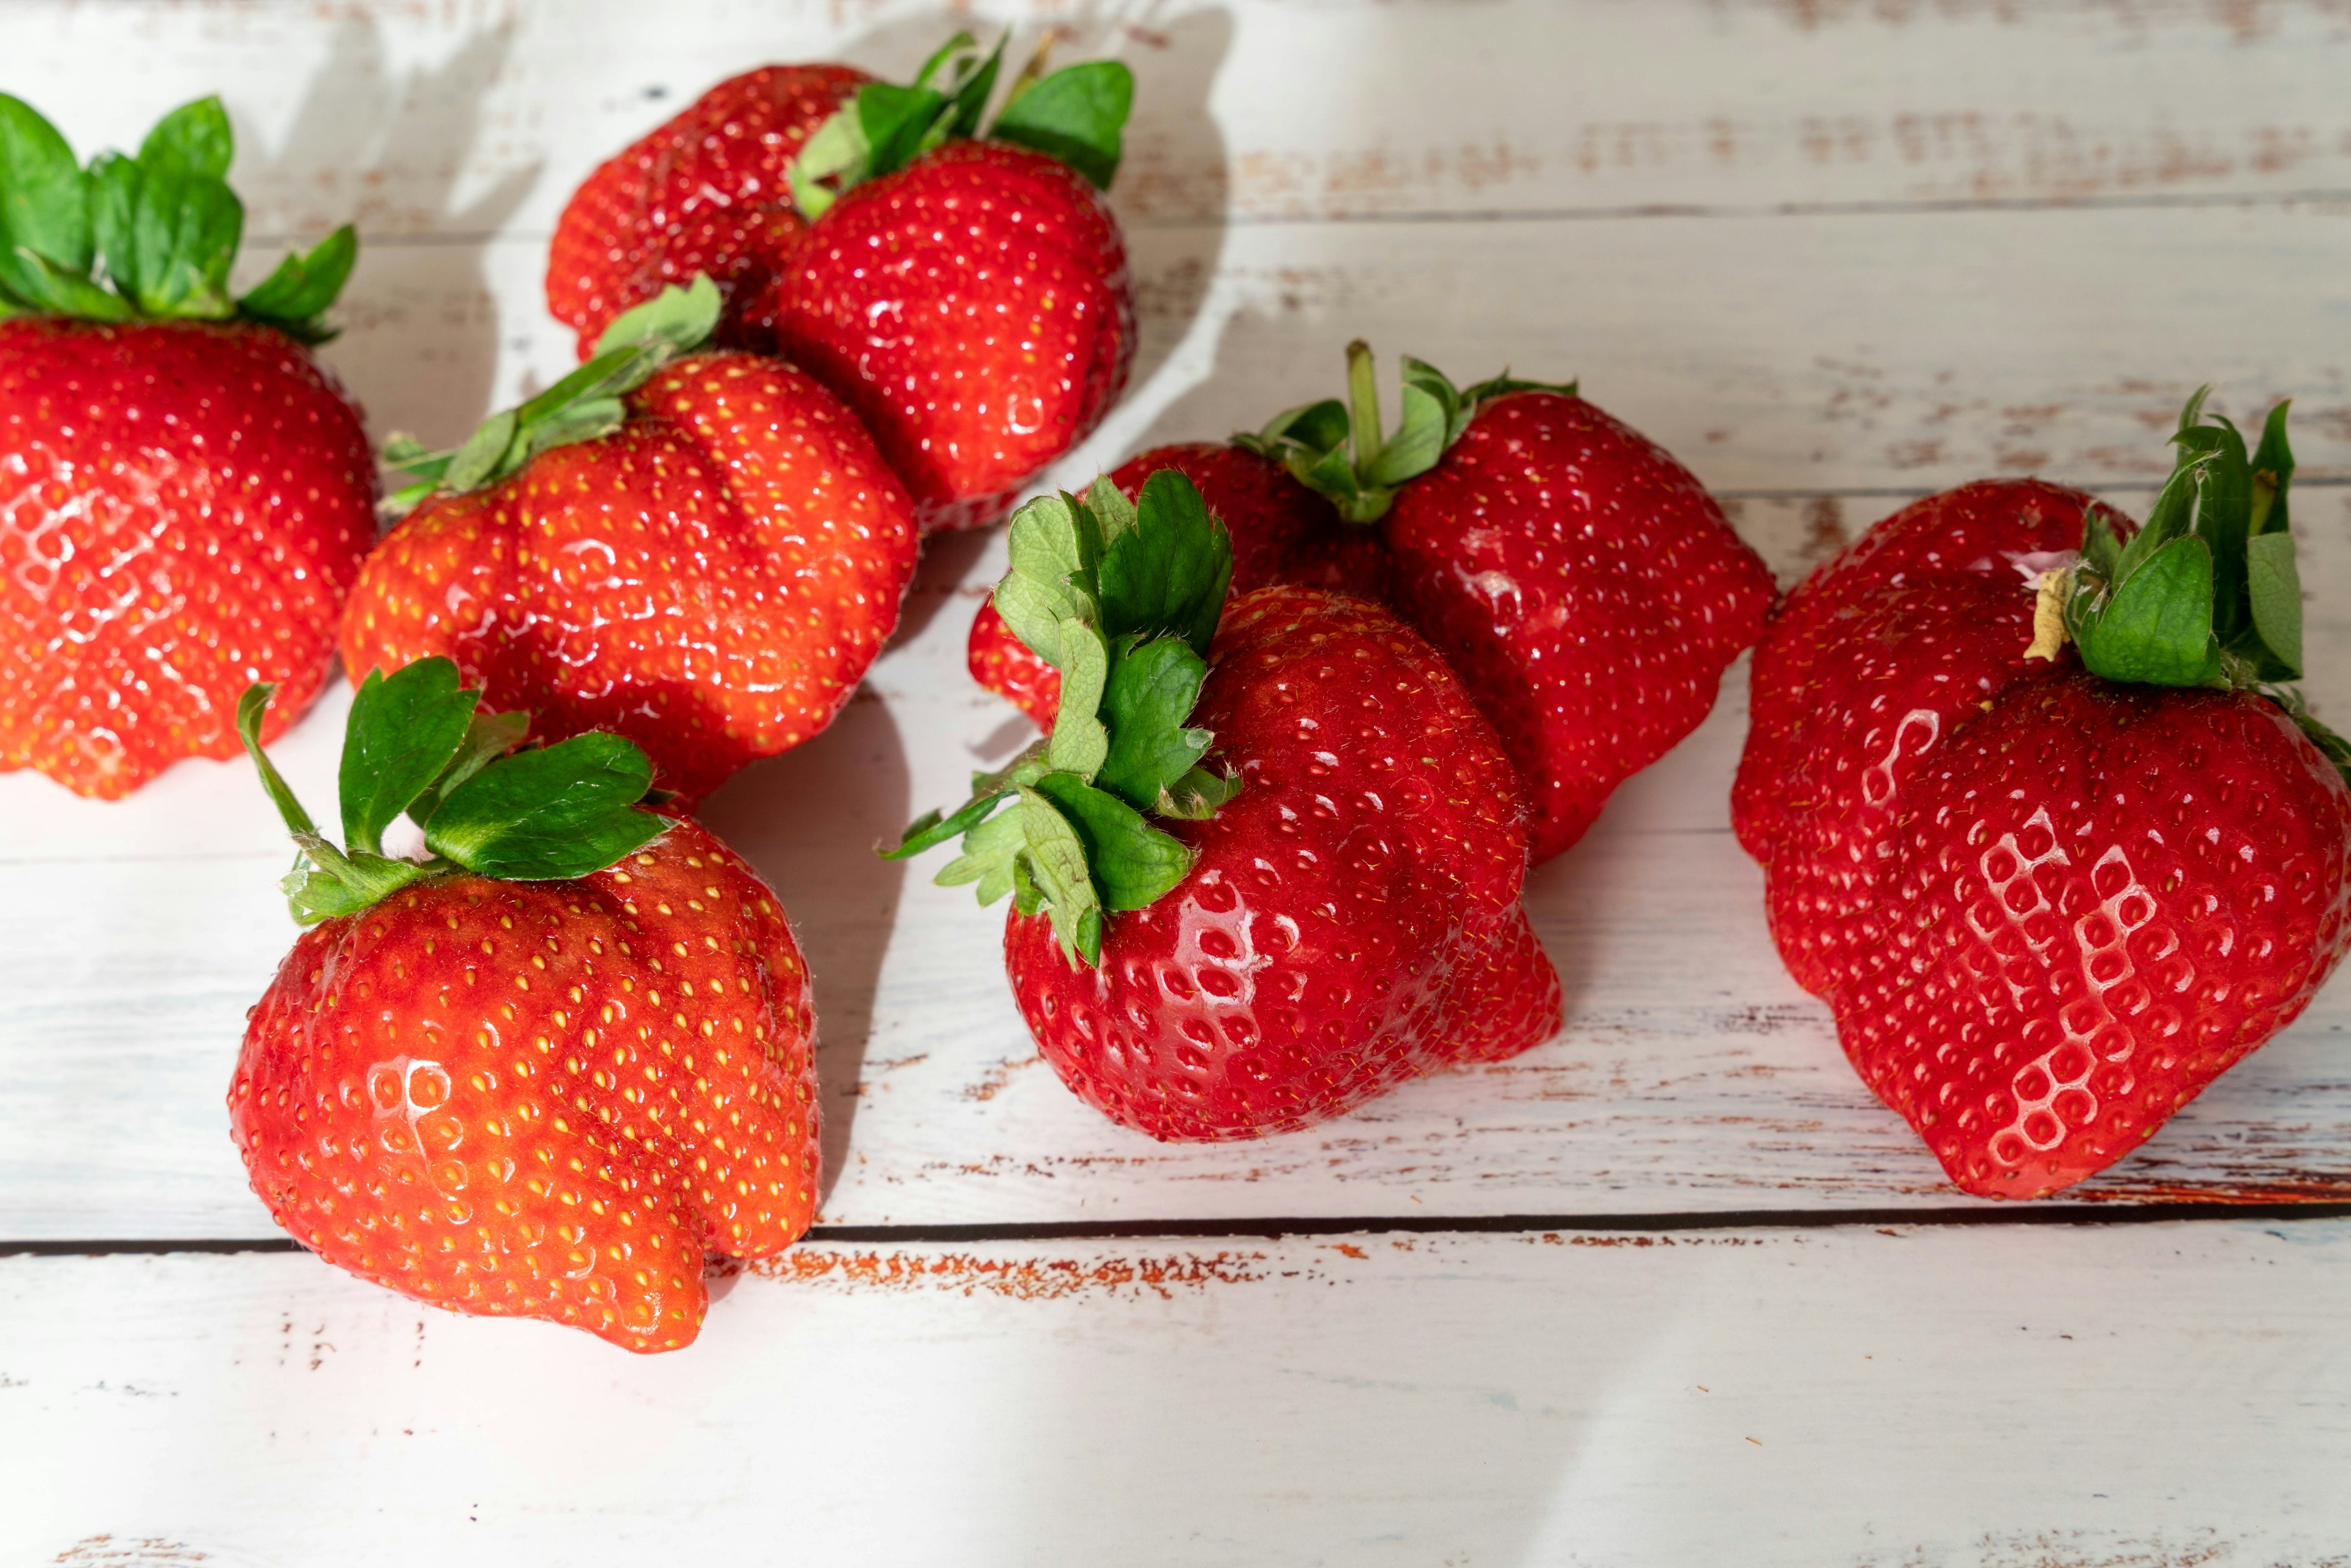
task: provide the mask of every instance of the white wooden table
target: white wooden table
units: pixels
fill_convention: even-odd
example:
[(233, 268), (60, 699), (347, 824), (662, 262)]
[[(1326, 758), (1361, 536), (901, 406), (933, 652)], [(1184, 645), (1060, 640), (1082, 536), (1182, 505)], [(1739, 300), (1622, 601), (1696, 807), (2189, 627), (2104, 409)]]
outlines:
[[(1533, 878), (1529, 901), (1568, 986), (1566, 1032), (1518, 1061), (1420, 1083), (1312, 1133), (1240, 1146), (1166, 1149), (1109, 1126), (1039, 1067), (1000, 977), (996, 917), (867, 852), (1027, 731), (961, 674), (963, 633), (1001, 540), (935, 549), (900, 640), (831, 733), (730, 783), (707, 815), (778, 887), (816, 968), (831, 1186), (810, 1243), (728, 1283), (690, 1352), (640, 1361), (572, 1332), (421, 1310), (291, 1250), (246, 1187), (221, 1104), (243, 1018), (292, 935), (272, 887), (287, 852), (247, 768), (192, 763), (121, 805), (86, 803), (27, 775), (0, 789), (0, 1562), (91, 1564), (760, 1563), (2256, 1565), (2351, 1560), (2351, 991), (2340, 986), (2128, 1160), (2062, 1203), (2001, 1208), (1963, 1198), (1843, 1063), (1825, 1015), (1779, 967), (1725, 801), (1745, 719), (1742, 665), (1704, 730), (1623, 791), (1590, 840)], [(1115, 51), (1140, 83), (1118, 203), (1139, 273), (1144, 339), (1133, 394), (1059, 478), (1075, 483), (1150, 440), (1212, 436), (1336, 387), (1351, 335), (1450, 368), (1565, 376), (1689, 461), (1786, 580), (1907, 497), (1987, 474), (2044, 473), (2143, 507), (2180, 397), (2207, 378), (2241, 419), (2293, 392), (2315, 695), (2351, 715), (2351, 12), (2338, 0), (1319, 0), (1170, 1), (965, 13), (861, 0), (11, 1), (0, 13), (0, 88), (38, 101), (83, 149), (134, 141), (161, 109), (217, 89), (236, 121), (252, 234), (310, 237), (355, 213), (367, 246), (329, 357), (385, 430), (445, 442), (571, 362), (538, 290), (552, 217), (590, 165), (722, 76), (765, 60), (834, 57), (904, 73), (957, 20), (1071, 26), (1068, 57)], [(298, 787), (326, 800), (344, 703), (330, 697), (279, 749)]]

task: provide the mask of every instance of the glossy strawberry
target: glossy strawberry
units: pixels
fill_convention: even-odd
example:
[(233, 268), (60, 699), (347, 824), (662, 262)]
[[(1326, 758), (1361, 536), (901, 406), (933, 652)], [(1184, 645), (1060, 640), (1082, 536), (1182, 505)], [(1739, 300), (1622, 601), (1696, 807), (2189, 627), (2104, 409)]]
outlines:
[(1230, 569), (1224, 538), (1188, 482), (1168, 471), (1143, 486), (1138, 508), (1106, 479), (1081, 505), (1050, 497), (1015, 517), (1012, 571), (997, 591), (1006, 614), (1088, 701), (1061, 705), (1051, 735), (951, 818), (917, 822), (901, 854), (963, 833), (964, 853), (939, 880), (978, 883), (981, 900), (1014, 892), (1004, 943), (1015, 998), (1044, 1055), (1071, 1089), (1119, 1123), (1168, 1140), (1231, 1139), (1295, 1129), (1344, 1112), (1400, 1082), (1454, 1062), (1501, 1059), (1541, 1041), (1559, 1027), (1560, 985), (1517, 900), (1527, 861), (1520, 804), (1509, 759), (1449, 669), (1413, 631), (1373, 602), (1314, 589), (1275, 586), (1234, 597), (1209, 641)]
[(998, 63), (961, 56), (962, 37), (932, 59), (914, 89), (868, 88), (809, 142), (792, 175), (812, 230), (753, 314), (772, 326), (776, 346), (854, 407), (913, 494), (925, 532), (984, 526), (997, 520), (1031, 478), (1094, 428), (1124, 386), (1135, 343), (1133, 294), (1123, 238), (1102, 194), (1117, 167), (1133, 80), (1117, 61), (1090, 62), (1034, 79), (1033, 65), (983, 136), (979, 126)]
[(258, 678), (284, 688), (272, 733), (303, 712), (327, 677), (336, 616), (374, 532), (375, 476), (358, 411), (306, 348), (356, 256), (348, 227), (239, 299), (227, 295), (243, 211), (221, 177), (232, 154), (227, 120), (215, 99), (186, 105), (156, 126), (136, 159), (104, 153), (83, 173), (63, 139), (26, 105), (0, 94), (0, 195), (16, 247), (0, 256), (0, 770), (33, 767), (85, 796), (119, 799), (184, 757), (229, 758), (238, 747), (231, 717), (239, 693)]
[(450, 657), (500, 706), (529, 709), (551, 736), (602, 728), (632, 738), (653, 758), (663, 785), (692, 801), (753, 758), (779, 753), (819, 734), (843, 706), (894, 627), (917, 541), (905, 494), (852, 415), (813, 380), (784, 362), (738, 352), (674, 355), (700, 341), (718, 310), (716, 291), (704, 279), (692, 291), (671, 291), (617, 324), (605, 354), (520, 411), (495, 418), (463, 453), (396, 453), (429, 492), (369, 559), (345, 619), (341, 652), (352, 677), (434, 653)]
[(1765, 865), (1772, 933), (1793, 975), (1834, 1009), (1844, 1050), (1874, 1091), (1917, 1128), (1958, 1186), (1982, 1196), (2043, 1197), (2126, 1156), (2216, 1076), (2294, 1019), (2351, 941), (2351, 798), (2335, 764), (2350, 754), (2274, 682), (2300, 671), (2299, 601), (2284, 497), (2292, 469), (2281, 407), (2256, 453), (2191, 402), (2175, 476), (2140, 531), (2080, 494), (2032, 482), (1978, 484), (1917, 503), (1887, 519), (1790, 595), (1757, 652), (1753, 726), (1732, 804), (1740, 841)]
[[(1286, 583), (1319, 587), (1384, 602), (1388, 558), (1377, 532), (1343, 524), (1332, 502), (1298, 481), (1280, 464), (1236, 444), (1192, 442), (1150, 449), (1115, 468), (1108, 477), (1132, 500), (1151, 475), (1167, 468), (1185, 475), (1227, 528), (1233, 550), (1232, 592)], [(983, 603), (968, 636), (967, 664), (975, 681), (1015, 701), (1040, 727), (1050, 728), (1059, 691), (1059, 674), (1012, 634), (989, 601)]]
[[(789, 1246), (811, 1222), (819, 1169), (812, 1009), (805, 965), (774, 895), (739, 859), (695, 824), (630, 809), (651, 776), (642, 754), (605, 735), (491, 761), (517, 731), (507, 720), (479, 719), (447, 661), (428, 661), (362, 687), (345, 754), (346, 852), (321, 840), (253, 747), (308, 859), (288, 885), (305, 930), (251, 1015), (228, 1101), (232, 1132), (256, 1190), (277, 1221), (327, 1261), (417, 1301), (466, 1313), (547, 1318), (641, 1353), (679, 1348), (695, 1338), (707, 1307), (704, 1256), (765, 1257)], [(379, 853), (381, 831), (404, 807), (423, 819), (429, 862), (391, 861)]]
[(718, 83), (680, 113), (598, 167), (566, 204), (550, 244), (546, 288), (549, 312), (579, 332), (580, 358), (588, 360), (611, 320), (671, 285), (685, 285), (698, 273), (713, 277), (729, 304), (716, 338), (728, 347), (767, 347), (768, 330), (745, 331), (741, 307), (772, 283), (809, 230), (789, 189), (789, 172), (809, 137), (871, 79), (852, 67), (819, 64), (763, 67)]
[[(1351, 398), (1291, 410), (1202, 471), (1201, 492), (1235, 532), (1236, 583), (1307, 582), (1384, 600), (1440, 650), (1498, 731), (1519, 769), (1532, 813), (1531, 847), (1537, 863), (1562, 851), (1583, 834), (1618, 783), (1662, 756), (1710, 711), (1722, 670), (1757, 636), (1773, 590), (1768, 573), (1694, 477), (1656, 445), (1565, 389), (1498, 379), (1460, 392), (1426, 364), (1405, 360), (1405, 413), (1397, 431), (1383, 438), (1369, 350), (1350, 348)], [(984, 611), (972, 633), (969, 662), (976, 678), (1038, 710), (1047, 684), (1008, 649), (1000, 622)]]

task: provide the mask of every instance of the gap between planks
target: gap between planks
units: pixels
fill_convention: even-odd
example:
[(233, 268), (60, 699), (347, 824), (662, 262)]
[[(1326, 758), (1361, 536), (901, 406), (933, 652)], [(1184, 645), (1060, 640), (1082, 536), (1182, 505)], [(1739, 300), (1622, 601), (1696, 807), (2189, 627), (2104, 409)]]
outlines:
[[(1744, 1229), (1818, 1229), (2069, 1225), (2100, 1227), (2191, 1222), (2313, 1221), (2351, 1218), (2351, 1200), (2236, 1202), (2222, 1200), (2111, 1204), (2041, 1204), (1862, 1208), (1837, 1210), (1763, 1209), (1713, 1212), (1462, 1216), (1362, 1216), (1070, 1222), (812, 1227), (800, 1245), (887, 1245), (972, 1244), (1068, 1240), (1259, 1239), (1389, 1234), (1451, 1235), (1622, 1233), (1655, 1234)], [(305, 1250), (293, 1238), (189, 1239), (0, 1241), (0, 1258), (172, 1254), (281, 1254)]]

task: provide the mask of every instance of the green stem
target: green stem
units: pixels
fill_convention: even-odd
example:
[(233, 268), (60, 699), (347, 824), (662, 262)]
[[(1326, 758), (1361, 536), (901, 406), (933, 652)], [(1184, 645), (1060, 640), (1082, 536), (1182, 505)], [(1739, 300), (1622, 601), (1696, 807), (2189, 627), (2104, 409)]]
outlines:
[(1358, 339), (1347, 348), (1351, 432), (1355, 470), (1360, 476), (1376, 460), (1384, 445), (1374, 355), (1366, 341)]

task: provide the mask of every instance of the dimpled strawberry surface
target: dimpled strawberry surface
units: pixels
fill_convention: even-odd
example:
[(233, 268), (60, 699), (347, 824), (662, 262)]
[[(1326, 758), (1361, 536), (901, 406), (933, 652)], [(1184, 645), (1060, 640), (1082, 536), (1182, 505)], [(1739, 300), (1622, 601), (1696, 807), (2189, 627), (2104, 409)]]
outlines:
[(1134, 312), (1124, 246), (1104, 198), (1081, 176), (1052, 157), (1000, 142), (955, 141), (926, 153), (904, 169), (855, 187), (826, 212), (757, 314), (773, 321), (778, 348), (852, 404), (913, 495), (924, 532), (984, 526), (995, 522), (1034, 476), (1093, 429), (1123, 387), (1134, 351)]
[(653, 757), (664, 786), (695, 799), (751, 759), (787, 749), (819, 733), (841, 708), (895, 625), (917, 544), (906, 496), (852, 414), (812, 379), (781, 361), (738, 352), (695, 356), (666, 366), (628, 397), (629, 421), (611, 434), (538, 453), (520, 473), (485, 490), (432, 497), (399, 526), (370, 560), (346, 620), (342, 653), (352, 677), (435, 653), (452, 657), (495, 706), (529, 709), (546, 736), (602, 728), (635, 740)]
[(287, 336), (266, 328), (176, 321), (113, 326), (23, 317), (0, 322), (0, 768), (34, 768), (84, 795), (119, 799), (184, 757), (230, 758), (239, 747), (233, 720), (238, 695), (256, 679), (277, 683), (286, 694), (269, 726), (275, 735), (313, 700), (329, 673), (337, 614), (374, 534), (375, 470), (357, 411), (329, 374)]
[(745, 339), (741, 308), (781, 270), (810, 227), (795, 206), (787, 173), (808, 137), (869, 78), (851, 67), (821, 64), (765, 67), (720, 82), (684, 110), (598, 167), (566, 204), (550, 243), (546, 290), (549, 312), (580, 333), (580, 358), (589, 359), (603, 329), (620, 313), (703, 272), (727, 292), (731, 308), (721, 322), (719, 340), (726, 346), (765, 347), (764, 329)]
[(1774, 588), (1762, 561), (1740, 540), (1704, 486), (1666, 452), (1579, 396), (1528, 390), (1486, 402), (1435, 469), (1400, 487), (1385, 525), (1397, 604), (1459, 674), (1520, 768), (1531, 814), (1531, 854), (1538, 864), (1581, 838), (1619, 783), (1663, 756), (1710, 712), (1722, 672), (1759, 635)]
[(2086, 674), (2069, 646), (2053, 660), (2031, 660), (2034, 575), (2082, 539), (2085, 496), (2033, 481), (1973, 484), (1897, 512), (1792, 593), (1757, 653), (1753, 727), (1734, 797), (1734, 828), (1767, 873), (1772, 935), (1796, 978), (1834, 1007), (1844, 1048), (1871, 1088), (1918, 1130), (1959, 1186), (1981, 1196), (2037, 1197), (2065, 1187), (2131, 1152), (2210, 1082), (2297, 1016), (2351, 940), (2351, 791), (2284, 711), (2259, 694), (2125, 685)]
[(1243, 788), (1208, 821), (1165, 825), (1199, 854), (1191, 873), (1165, 897), (1111, 921), (1097, 967), (1072, 967), (1042, 916), (1010, 916), (1004, 942), (1015, 996), (1047, 1059), (1072, 1089), (1116, 1121), (1164, 1139), (1228, 1139), (1295, 1129), (1343, 1112), (1400, 1082), (1453, 1062), (1506, 1057), (1547, 1038), (1559, 1025), (1560, 985), (1516, 902), (1526, 862), (1521, 811), (1510, 762), (1451, 674), (1415, 633), (1376, 606), (1314, 590), (1279, 587), (1236, 597), (1226, 609), (1195, 723), (1216, 732), (1217, 765), (1238, 771)]
[(232, 1132), (258, 1193), (277, 1222), (326, 1260), (416, 1300), (466, 1313), (538, 1317), (579, 1327), (635, 1352), (673, 1349), (694, 1340), (706, 1310), (704, 1252), (754, 1259), (784, 1249), (808, 1227), (813, 1214), (820, 1157), (807, 969), (775, 897), (747, 866), (698, 827), (681, 821), (619, 865), (569, 883), (514, 883), (464, 876), (413, 883), (362, 913), (317, 925), (298, 940), (249, 1020), (229, 1098)]

